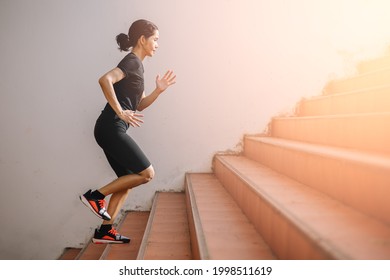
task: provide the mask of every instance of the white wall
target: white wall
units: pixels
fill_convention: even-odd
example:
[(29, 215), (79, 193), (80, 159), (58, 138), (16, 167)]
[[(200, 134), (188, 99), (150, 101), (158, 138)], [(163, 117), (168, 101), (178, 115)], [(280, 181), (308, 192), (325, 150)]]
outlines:
[[(52, 259), (58, 257), (65, 247), (84, 245), (100, 221), (80, 203), (78, 196), (88, 188), (96, 188), (115, 178), (93, 136), (94, 122), (105, 103), (97, 82), (100, 75), (114, 67), (125, 54), (116, 50), (115, 35), (127, 31), (131, 22), (139, 18), (148, 18), (160, 27), (160, 47), (155, 57), (144, 62), (147, 91), (153, 90), (155, 75), (171, 67), (178, 74), (177, 84), (162, 96), (154, 106), (145, 111), (145, 124), (140, 128), (129, 131), (148, 154), (157, 172), (154, 181), (133, 191), (126, 204), (126, 209), (144, 210), (150, 208), (153, 195), (156, 190), (183, 190), (184, 172), (209, 172), (213, 154), (218, 151), (239, 150), (243, 133), (261, 133), (273, 115), (283, 112), (292, 106), (303, 96), (319, 94), (326, 81), (351, 69), (345, 62), (352, 63), (360, 53), (378, 51), (387, 44), (388, 32), (383, 26), (388, 25), (384, 1), (321, 1), (298, 0), (294, 1), (272, 0), (171, 0), (157, 1), (149, 0), (115, 1), (93, 0), (74, 1), (28, 0), (0, 0), (0, 116), (1, 134), (0, 157), (0, 208), (2, 227), (0, 238), (0, 259)], [(362, 15), (366, 17), (365, 21), (371, 28), (364, 28), (364, 34), (357, 29)]]

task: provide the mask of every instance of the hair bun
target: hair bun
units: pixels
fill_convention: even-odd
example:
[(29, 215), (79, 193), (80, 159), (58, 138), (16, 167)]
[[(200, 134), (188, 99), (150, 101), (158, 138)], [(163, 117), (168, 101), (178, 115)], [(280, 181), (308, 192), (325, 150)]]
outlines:
[(129, 51), (129, 49), (131, 46), (130, 41), (128, 35), (124, 34), (125, 33), (120, 33), (120, 34), (116, 36), (116, 40), (120, 50), (123, 51)]

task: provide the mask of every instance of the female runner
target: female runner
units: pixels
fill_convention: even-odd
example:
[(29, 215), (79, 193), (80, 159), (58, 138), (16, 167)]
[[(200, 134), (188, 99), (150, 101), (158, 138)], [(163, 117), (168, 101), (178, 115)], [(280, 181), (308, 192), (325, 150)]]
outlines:
[[(108, 161), (118, 178), (112, 182), (94, 191), (88, 190), (85, 194), (80, 196), (81, 201), (99, 217), (104, 220), (100, 228), (95, 230), (93, 243), (129, 243), (130, 239), (119, 234), (113, 226), (114, 221), (126, 198), (130, 189), (146, 183), (154, 178), (154, 169), (147, 157), (136, 143), (126, 132), (129, 127), (141, 127), (143, 115), (137, 112), (149, 107), (167, 88), (176, 82), (176, 77), (171, 70), (167, 71), (163, 77), (156, 76), (156, 88), (147, 97), (144, 92), (144, 70), (142, 62), (146, 56), (153, 57), (158, 47), (159, 32), (156, 25), (149, 21), (141, 19), (134, 22), (130, 27), (127, 35), (122, 33), (115, 37), (121, 51), (131, 51), (119, 63), (116, 67), (105, 74), (99, 79), (99, 83), (106, 99), (107, 103), (96, 122), (94, 133), (97, 143), (103, 150)], [(105, 197), (111, 195), (108, 205), (106, 209)]]

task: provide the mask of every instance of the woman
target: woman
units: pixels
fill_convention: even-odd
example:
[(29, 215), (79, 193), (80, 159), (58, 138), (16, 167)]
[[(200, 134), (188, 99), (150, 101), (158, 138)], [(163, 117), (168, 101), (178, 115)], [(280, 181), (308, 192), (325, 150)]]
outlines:
[[(107, 103), (96, 123), (94, 132), (96, 141), (103, 150), (108, 161), (118, 178), (112, 182), (94, 191), (90, 190), (80, 197), (81, 201), (99, 217), (104, 220), (100, 228), (95, 230), (93, 243), (129, 243), (130, 239), (119, 234), (113, 227), (113, 223), (127, 196), (130, 189), (150, 181), (154, 176), (154, 169), (146, 156), (130, 136), (126, 132), (129, 126), (138, 127), (143, 123), (142, 115), (135, 111), (141, 111), (150, 106), (159, 96), (163, 92), (177, 80), (172, 71), (167, 71), (163, 77), (156, 76), (156, 87), (150, 95), (146, 96), (144, 92), (144, 80), (143, 75), (144, 71), (142, 62), (146, 56), (153, 57), (158, 47), (159, 32), (157, 26), (148, 20), (137, 20), (130, 26), (128, 35), (121, 33), (116, 38), (120, 51), (132, 51), (122, 59), (117, 67), (105, 74), (98, 80), (106, 99)], [(104, 198), (109, 195), (111, 196), (107, 209)]]

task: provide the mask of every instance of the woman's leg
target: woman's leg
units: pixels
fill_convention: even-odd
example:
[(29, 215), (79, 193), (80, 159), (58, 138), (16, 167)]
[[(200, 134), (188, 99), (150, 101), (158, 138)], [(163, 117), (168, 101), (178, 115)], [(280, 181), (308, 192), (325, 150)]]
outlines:
[[(95, 138), (99, 145), (103, 150), (109, 163), (116, 174), (118, 178), (110, 183), (91, 193), (92, 198), (97, 200), (95, 209), (100, 207), (109, 214), (104, 217), (104, 224), (111, 224), (113, 223), (127, 196), (130, 189), (149, 182), (154, 176), (154, 170), (149, 160), (137, 144), (126, 132), (128, 126), (123, 121), (114, 119), (108, 116), (107, 118), (101, 117), (97, 122), (95, 129)], [(112, 195), (109, 202), (106, 210), (105, 203), (103, 199), (108, 195)]]
[(101, 193), (106, 196), (112, 194), (107, 209), (107, 211), (111, 217), (111, 220), (105, 220), (102, 224), (113, 224), (118, 213), (127, 197), (129, 190), (142, 184), (144, 184), (152, 180), (154, 176), (154, 171), (153, 166), (149, 166), (149, 167), (138, 174), (133, 174), (122, 176), (98, 190)]
[(122, 176), (101, 188), (100, 187), (99, 192), (106, 196), (126, 190), (131, 189), (140, 185), (143, 184), (147, 183), (153, 179), (154, 175), (154, 171), (153, 166), (150, 166), (138, 174), (131, 174)]
[(111, 217), (111, 220), (104, 220), (102, 224), (114, 224), (116, 218), (120, 210), (130, 191), (130, 189), (129, 189), (118, 192), (114, 193), (113, 193), (110, 199), (107, 209), (107, 211)]

